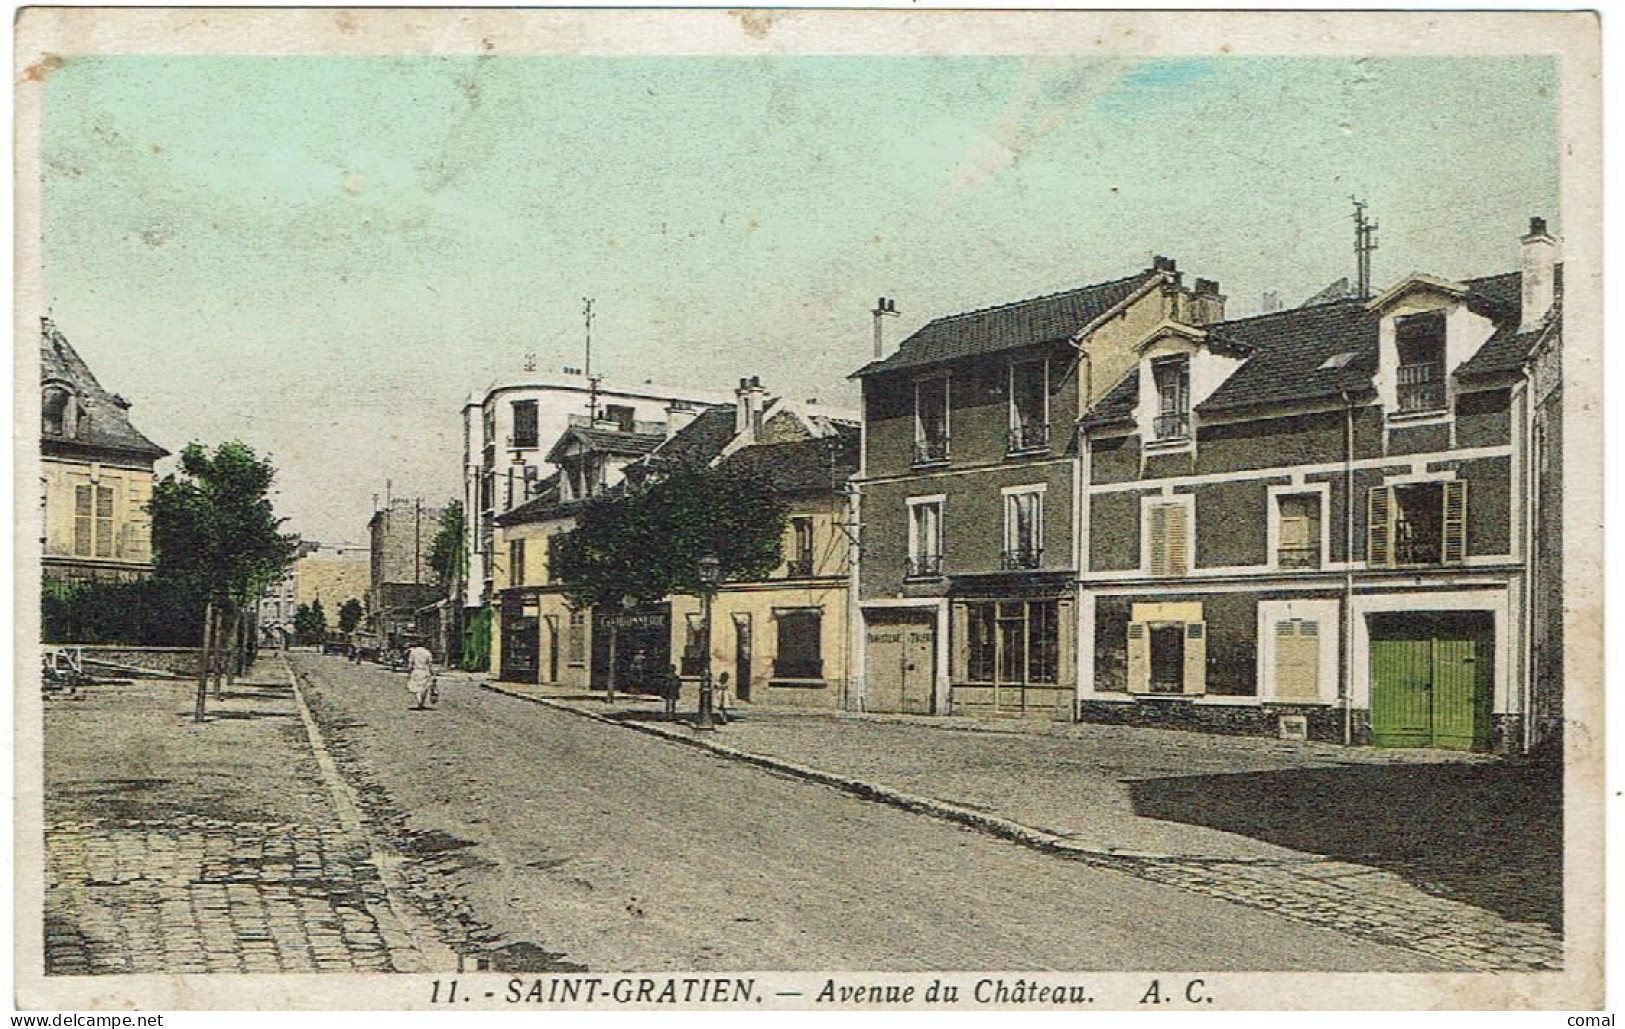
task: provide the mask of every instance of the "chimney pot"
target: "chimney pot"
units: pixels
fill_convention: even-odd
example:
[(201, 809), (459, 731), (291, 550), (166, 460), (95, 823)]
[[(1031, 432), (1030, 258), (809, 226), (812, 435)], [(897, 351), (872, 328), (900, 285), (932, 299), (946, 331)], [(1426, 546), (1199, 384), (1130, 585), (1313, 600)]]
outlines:
[(1520, 331), (1528, 332), (1540, 326), (1552, 308), (1555, 300), (1555, 268), (1558, 258), (1558, 242), (1548, 233), (1545, 218), (1533, 217), (1530, 221), (1530, 232), (1521, 238), (1521, 304)]

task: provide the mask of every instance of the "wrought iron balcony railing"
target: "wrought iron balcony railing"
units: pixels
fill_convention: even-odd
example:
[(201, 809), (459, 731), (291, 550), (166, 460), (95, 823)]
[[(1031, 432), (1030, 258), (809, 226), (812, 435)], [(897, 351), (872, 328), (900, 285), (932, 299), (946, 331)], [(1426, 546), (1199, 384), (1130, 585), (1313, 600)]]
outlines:
[(943, 567), (943, 554), (920, 554), (912, 555), (907, 558), (907, 576), (912, 578), (941, 576)]
[(946, 461), (949, 453), (949, 440), (947, 436), (919, 439), (915, 446), (915, 464), (926, 464)]
[(1033, 546), (1022, 546), (1002, 552), (1002, 569), (1007, 570), (1025, 570), (1038, 568), (1041, 562), (1043, 551), (1041, 547)]
[(1282, 546), (1277, 550), (1278, 566), (1284, 569), (1311, 569), (1320, 567), (1320, 550), (1319, 546), (1289, 547)]
[(809, 556), (804, 556), (791, 559), (787, 562), (787, 578), (805, 578), (813, 575), (814, 563), (813, 558)]
[(1046, 423), (1027, 423), (1010, 428), (1008, 436), (1008, 453), (1015, 454), (1047, 450), (1050, 445), (1050, 426)]
[(1157, 416), (1154, 423), (1154, 430), (1157, 441), (1186, 439), (1190, 433), (1190, 423), (1188, 413), (1172, 413)]
[(1446, 397), (1444, 367), (1442, 362), (1427, 362), (1401, 365), (1397, 369), (1397, 393), (1399, 413), (1420, 413), (1444, 410)]

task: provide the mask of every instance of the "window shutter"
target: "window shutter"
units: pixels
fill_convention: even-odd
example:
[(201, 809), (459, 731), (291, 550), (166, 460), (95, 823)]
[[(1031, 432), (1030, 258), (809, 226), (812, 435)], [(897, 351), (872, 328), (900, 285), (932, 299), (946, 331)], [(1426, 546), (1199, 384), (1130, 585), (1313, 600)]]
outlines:
[(1127, 632), (1127, 688), (1129, 693), (1150, 693), (1150, 663), (1149, 630), (1145, 622), (1129, 622)]
[(1180, 577), (1187, 573), (1188, 561), (1187, 547), (1188, 529), (1185, 507), (1178, 505), (1168, 505), (1166, 527), (1168, 553), (1167, 560), (1167, 576)]
[(1169, 576), (1168, 515), (1168, 506), (1159, 504), (1151, 506), (1150, 513), (1149, 541), (1150, 559), (1150, 574), (1154, 576)]
[(1442, 561), (1446, 563), (1461, 563), (1466, 556), (1465, 529), (1466, 483), (1462, 481), (1447, 481), (1443, 486)]
[(1311, 620), (1287, 619), (1276, 622), (1275, 657), (1275, 699), (1286, 701), (1314, 701), (1318, 699), (1319, 687), (1319, 645), (1318, 622)]
[(98, 557), (114, 557), (113, 548), (114, 526), (114, 489), (109, 486), (97, 486), (96, 491), (96, 511), (95, 552)]
[(1206, 652), (1206, 635), (1204, 622), (1191, 622), (1185, 624), (1183, 689), (1186, 694), (1201, 694), (1205, 692)]
[(1377, 486), (1368, 491), (1368, 551), (1367, 564), (1373, 567), (1392, 564), (1391, 541), (1391, 487)]
[(89, 485), (77, 485), (75, 491), (74, 554), (82, 556), (90, 556), (92, 549), (93, 515), (93, 487)]

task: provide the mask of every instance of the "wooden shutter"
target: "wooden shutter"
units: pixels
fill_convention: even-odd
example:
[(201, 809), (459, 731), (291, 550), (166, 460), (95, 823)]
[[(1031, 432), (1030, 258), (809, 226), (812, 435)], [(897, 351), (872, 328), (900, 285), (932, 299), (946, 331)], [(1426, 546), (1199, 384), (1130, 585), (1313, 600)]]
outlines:
[(1465, 527), (1466, 503), (1466, 483), (1462, 481), (1448, 481), (1443, 484), (1442, 561), (1446, 563), (1461, 563), (1466, 555)]
[(93, 510), (93, 487), (89, 485), (77, 485), (75, 489), (75, 511), (73, 552), (80, 556), (90, 556), (92, 552), (94, 519)]
[(1129, 693), (1150, 693), (1150, 637), (1148, 624), (1143, 622), (1129, 622), (1127, 630), (1127, 688)]
[(1313, 701), (1318, 699), (1319, 687), (1319, 658), (1320, 642), (1317, 621), (1298, 619), (1284, 619), (1277, 622), (1275, 628), (1275, 699), (1286, 701)]
[(1387, 566), (1392, 563), (1391, 487), (1377, 486), (1368, 490), (1368, 549), (1367, 564), (1372, 567)]
[(1205, 622), (1189, 622), (1184, 624), (1184, 649), (1183, 690), (1185, 694), (1201, 694), (1205, 692), (1206, 652), (1206, 630)]
[(1168, 551), (1167, 574), (1176, 577), (1184, 576), (1187, 572), (1188, 564), (1188, 527), (1185, 507), (1178, 505), (1168, 505), (1166, 530)]
[(1166, 505), (1159, 504), (1151, 506), (1150, 513), (1149, 540), (1150, 562), (1149, 572), (1153, 576), (1164, 576), (1168, 575), (1167, 510)]

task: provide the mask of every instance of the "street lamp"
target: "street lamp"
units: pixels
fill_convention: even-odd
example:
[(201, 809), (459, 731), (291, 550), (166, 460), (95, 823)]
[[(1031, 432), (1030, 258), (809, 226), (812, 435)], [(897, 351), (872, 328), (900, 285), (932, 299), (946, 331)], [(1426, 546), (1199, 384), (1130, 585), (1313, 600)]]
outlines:
[(697, 575), (701, 588), (702, 618), (701, 676), (699, 709), (694, 725), (696, 730), (713, 731), (716, 727), (713, 717), (713, 689), (710, 662), (711, 651), (712, 601), (716, 586), (719, 580), (720, 561), (714, 554), (708, 553), (697, 560)]

